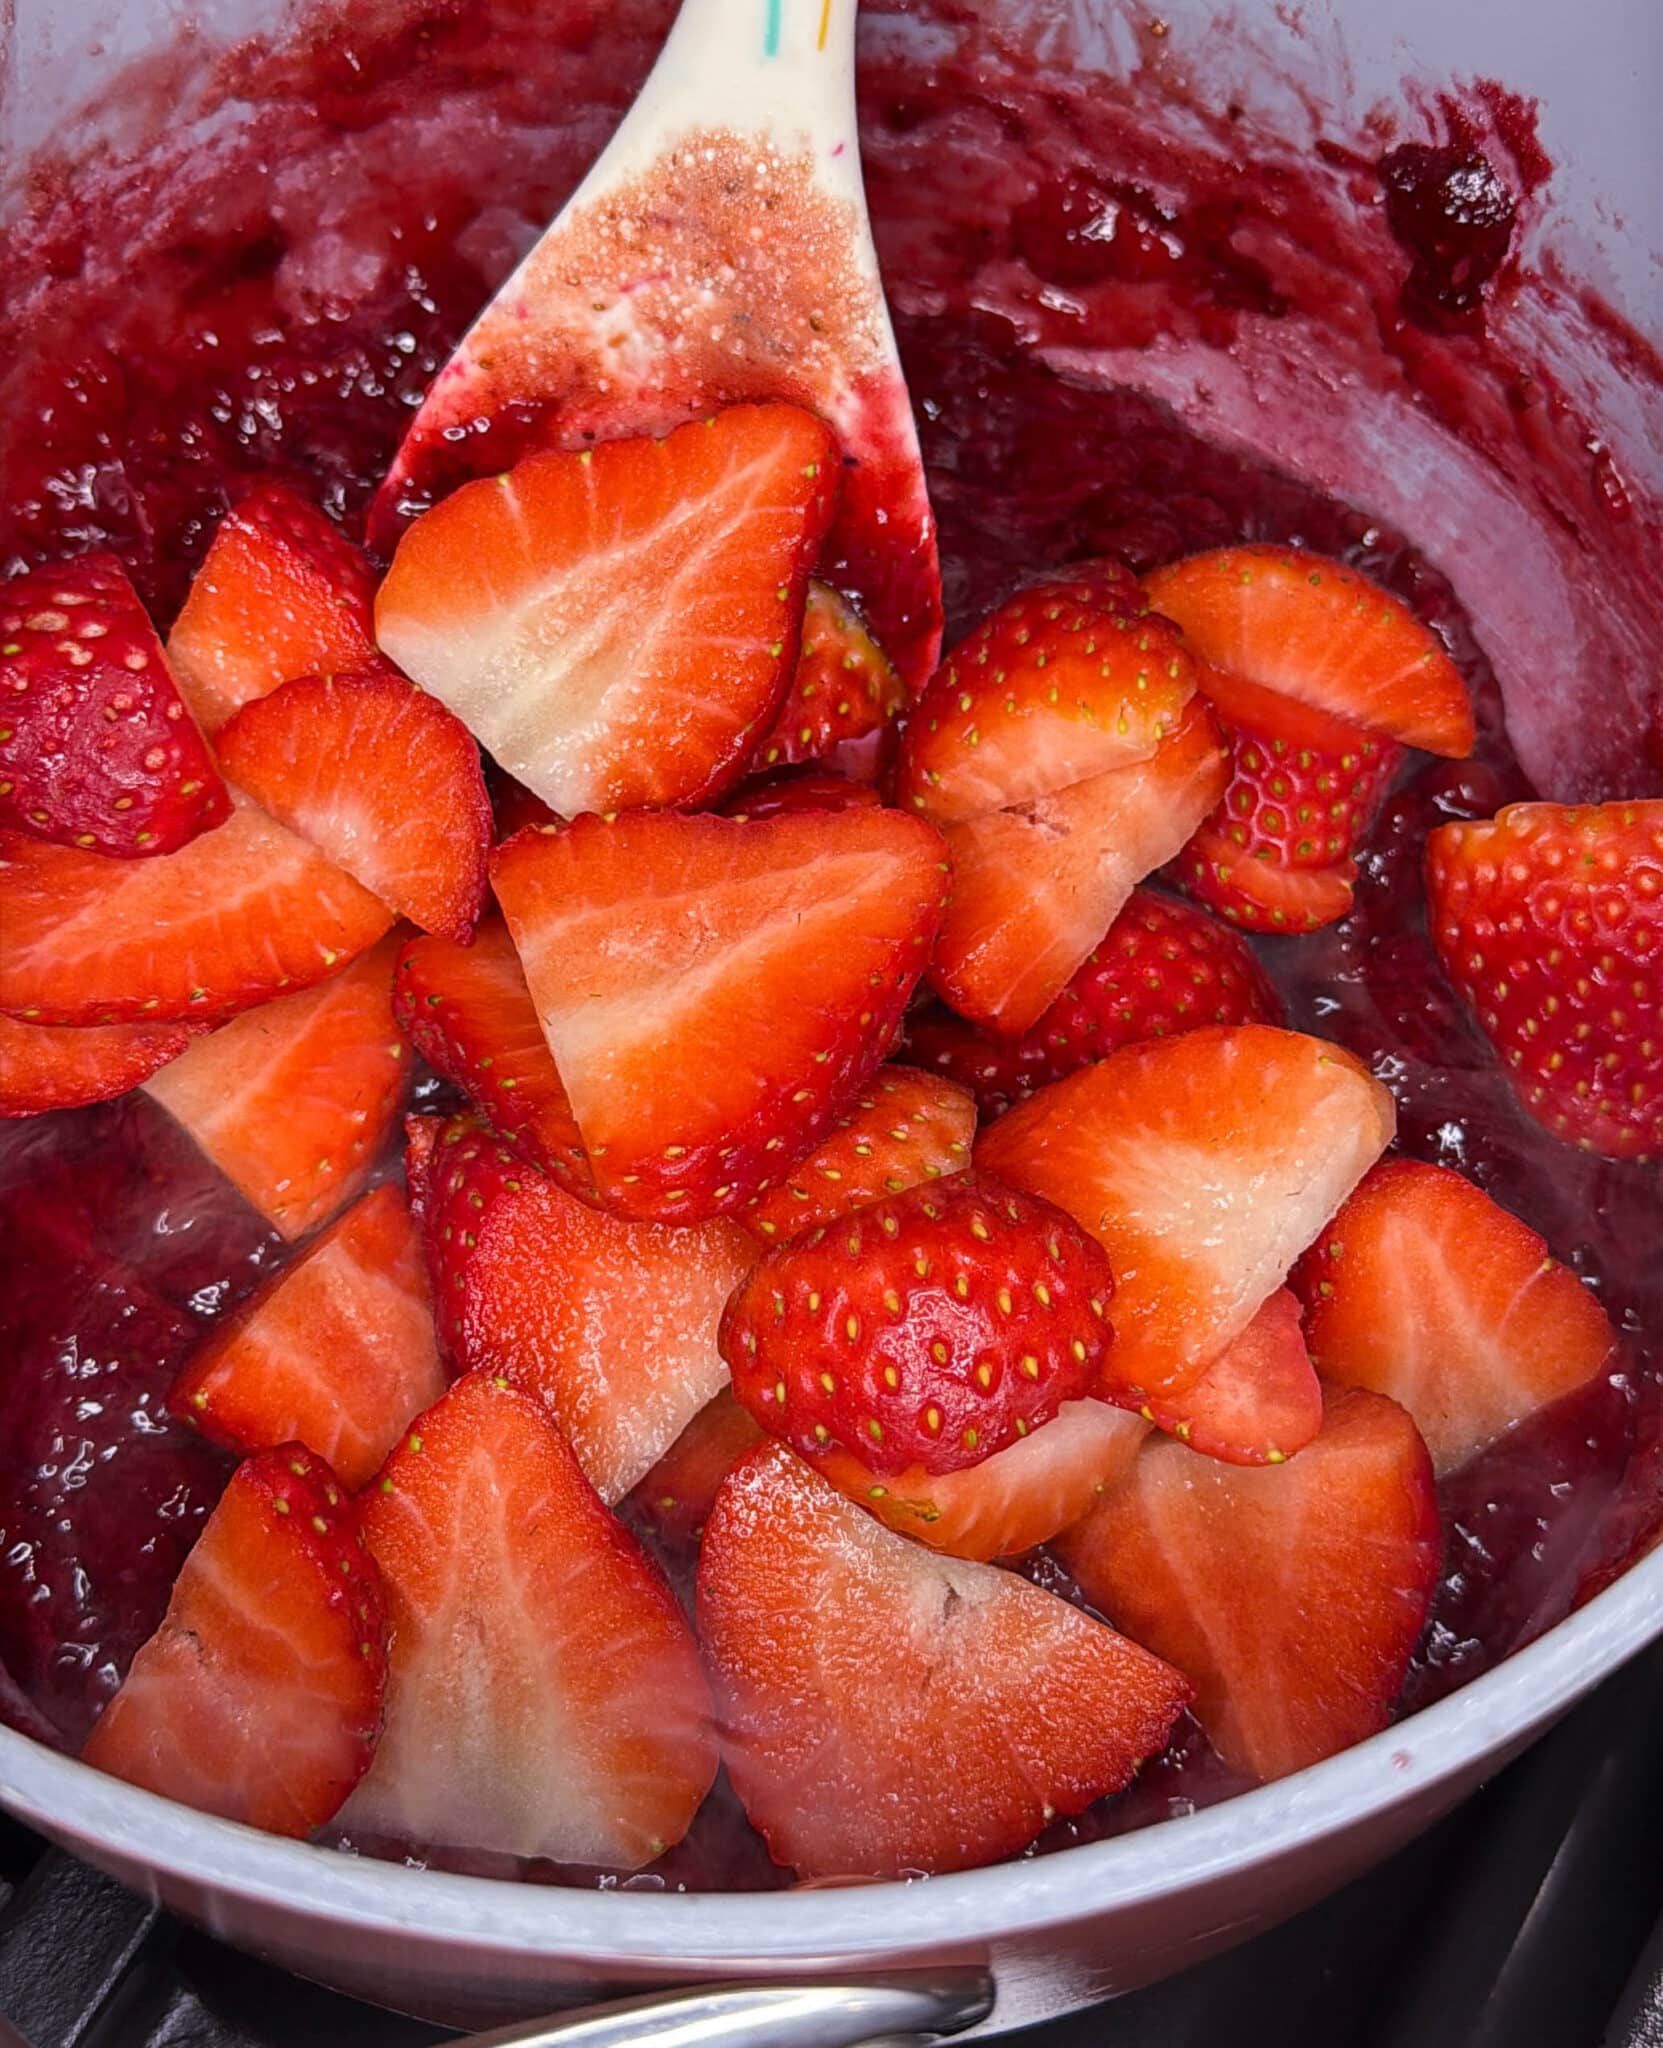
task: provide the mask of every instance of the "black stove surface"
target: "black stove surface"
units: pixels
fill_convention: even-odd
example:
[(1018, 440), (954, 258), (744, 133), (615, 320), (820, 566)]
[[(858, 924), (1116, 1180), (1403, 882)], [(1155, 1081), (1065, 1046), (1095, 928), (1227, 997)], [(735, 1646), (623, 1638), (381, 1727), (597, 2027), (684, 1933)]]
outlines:
[[(1663, 1644), (1613, 1677), (1552, 1734), (1430, 1833), (1368, 1876), (1277, 1930), (1175, 1978), (1097, 2009), (1007, 2037), (1015, 2048), (1400, 2048), (1663, 2048)], [(240, 1955), (184, 1926), (19, 1828), (0, 1820), (0, 2044), (9, 2028), (25, 2048), (431, 2048), (452, 2034), (340, 1998)]]

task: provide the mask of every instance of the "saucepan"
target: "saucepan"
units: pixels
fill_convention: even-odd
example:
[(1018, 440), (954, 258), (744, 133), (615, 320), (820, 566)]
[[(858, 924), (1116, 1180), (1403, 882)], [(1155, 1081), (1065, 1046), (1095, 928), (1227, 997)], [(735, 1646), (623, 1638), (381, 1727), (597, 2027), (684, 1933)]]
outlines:
[[(1272, 1924), (1357, 1874), (1436, 1820), (1663, 1628), (1663, 1552), (1654, 1552), (1543, 1635), (1437, 1704), (1299, 1775), (1123, 1836), (931, 1881), (730, 1894), (568, 1889), (414, 1868), (273, 1838), (166, 1803), (0, 1728), (0, 1803), (52, 1839), (233, 1943), (346, 1992), (460, 2026), (483, 2027), (615, 1998), (636, 2001), (573, 2039), (836, 2044), (953, 2029), (993, 2035), (1154, 1979)], [(1524, 208), (1519, 253), (1539, 280), (1514, 306), (1512, 343), (1601, 429), (1590, 449), (1644, 523), (1663, 502), (1663, 403), (1650, 364), (1589, 313), (1585, 287), (1644, 333), (1663, 308), (1663, 189), (1652, 114), (1663, 92), (1663, 41), (1653, 0), (1591, 0), (1576, 9), (1506, 0), (1319, 0), (1275, 10), (1223, 0), (887, 0), (863, 21), (865, 58), (912, 65), (934, 92), (1020, 62), (1031, 79), (1100, 80), (1105, 121), (1147, 88), (1185, 150), (1207, 146), (1225, 109), (1245, 176), (1274, 152), (1329, 149), (1334, 179), (1361, 178), (1371, 137), (1432, 138), (1456, 101), (1529, 126), (1555, 171)], [(1572, 574), (1563, 521), (1522, 487), (1530, 453), (1491, 445), (1479, 456), (1409, 376), (1365, 378), (1285, 323), (1272, 349), (1243, 332), (1138, 339), (1069, 375), (1115, 375), (1413, 535), (1458, 591), (1495, 664), (1528, 768), (1549, 795), (1572, 797), (1620, 779), (1622, 754), (1642, 755), (1647, 706), (1609, 678), (1635, 671), (1621, 643), (1645, 628), (1646, 592), (1600, 590), (1598, 561)], [(276, 0), (14, 0), (0, 10), (5, 203), (18, 204), (36, 153), (49, 148), (65, 176), (107, 177), (163, 130), (211, 152), (252, 113), (214, 54), (336, 32), (344, 43), (373, 16), (454, 17), (468, 6), (336, 0), (298, 12)], [(559, 10), (574, 53), (613, 33), (643, 61), (667, 9), (653, 0), (598, 0)], [(1540, 650), (1512, 590), (1561, 581), (1552, 699), (1539, 702)], [(624, 94), (607, 111), (550, 103), (536, 115), (567, 149), (593, 152)], [(879, 239), (890, 255), (925, 227), (887, 222), (879, 201)], [(982, 169), (970, 128), (951, 176), (973, 185)], [(928, 313), (922, 295), (892, 270), (891, 290), (903, 312)], [(1000, 146), (1019, 155), (1031, 142), (1013, 113)], [(1492, 77), (1520, 99), (1472, 93)]]

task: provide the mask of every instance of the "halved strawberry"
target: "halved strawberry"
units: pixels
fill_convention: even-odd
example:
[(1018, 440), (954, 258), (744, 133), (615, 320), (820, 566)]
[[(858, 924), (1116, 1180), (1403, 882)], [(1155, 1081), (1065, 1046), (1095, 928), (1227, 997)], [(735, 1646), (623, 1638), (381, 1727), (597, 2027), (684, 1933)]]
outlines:
[(87, 1763), (188, 1806), (276, 1833), (303, 1838), (333, 1816), (369, 1764), (380, 1721), (386, 1674), (387, 1621), (378, 1575), (364, 1548), (356, 1510), (325, 1462), (297, 1443), (250, 1457), (235, 1473), (180, 1572), (164, 1621), (142, 1648), (82, 1750)]
[(927, 957), (948, 885), (941, 839), (930, 827), (889, 810), (861, 809), (747, 821), (657, 813), (583, 818), (558, 833), (525, 832), (492, 855), (492, 877), (604, 1202), (624, 1214), (679, 1220), (739, 1211), (818, 1140), (886, 1052)]
[(718, 1219), (687, 1229), (625, 1221), (580, 1203), (533, 1169), (469, 1116), (449, 1122), (434, 1154), (424, 1232), (443, 1338), (462, 1370), (490, 1368), (536, 1391), (547, 1403), (596, 1489), (610, 1502), (628, 1492), (727, 1380), (716, 1337), (724, 1304), (755, 1256), (755, 1244), (737, 1225)]
[(851, 602), (825, 585), (812, 580), (808, 586), (798, 662), (784, 703), (767, 738), (756, 751), (752, 768), (764, 772), (819, 760), (869, 784), (884, 771), (899, 714), (907, 705), (907, 690)]
[(977, 1166), (1056, 1202), (1101, 1239), (1115, 1272), (1114, 1331), (1106, 1384), (1114, 1398), (1141, 1402), (1184, 1394), (1240, 1335), (1394, 1135), (1395, 1109), (1391, 1095), (1352, 1055), (1325, 1041), (1263, 1025), (1205, 1029), (1128, 1047), (1019, 1104), (981, 1136), (976, 1151)]
[(1431, 934), (1441, 962), (1499, 1055), (1523, 1109), (1550, 1131), (1585, 1150), (1640, 1163), (1663, 1156), (1663, 799), (1578, 807), (1533, 803), (1509, 805), (1493, 820), (1444, 825), (1428, 835), (1426, 857)]
[(796, 811), (837, 811), (850, 808), (878, 807), (882, 801), (879, 791), (870, 783), (853, 781), (842, 775), (809, 771), (746, 780), (721, 805), (721, 814), (744, 821), (768, 818)]
[(1159, 1427), (1203, 1455), (1242, 1465), (1281, 1465), (1315, 1439), (1322, 1424), (1322, 1390), (1302, 1331), (1299, 1299), (1291, 1290), (1281, 1287), (1267, 1297), (1247, 1326), (1188, 1389), (1148, 1402), (1141, 1412)]
[(1245, 941), (1203, 911), (1156, 890), (1139, 888), (1056, 1000), (1027, 1034), (1014, 1040), (992, 1038), (941, 1008), (914, 1015), (907, 1023), (907, 1060), (945, 1075), (972, 1091), (983, 1115), (992, 1118), (1047, 1084), (1107, 1056), (1124, 1044), (1212, 1025), (1252, 1022), (1280, 1023), (1281, 1002)]
[(111, 1099), (138, 1085), (184, 1051), (194, 1034), (186, 1023), (120, 1024), (79, 1028), (29, 1024), (0, 1013), (0, 1118), (14, 1118)]
[(1296, 933), (1316, 930), (1350, 914), (1356, 877), (1356, 863), (1348, 859), (1321, 869), (1292, 868), (1257, 858), (1207, 823), (1195, 831), (1175, 866), (1190, 892), (1235, 924), (1248, 930), (1272, 933)]
[(519, 959), (505, 925), (494, 917), (481, 926), (471, 944), (462, 946), (434, 936), (409, 940), (399, 955), (394, 982), (394, 1014), (411, 1043), (432, 1068), (464, 1090), (488, 1121), (532, 1161), (585, 1199), (597, 1199), (593, 1179), (567, 1096), (545, 1041)]
[(1570, 1269), (1549, 1257), (1544, 1240), (1457, 1172), (1418, 1161), (1393, 1158), (1370, 1172), (1306, 1255), (1296, 1277), (1307, 1306), (1306, 1328), (1313, 1358), (1325, 1379), (1388, 1394), (1412, 1414), (1442, 1476), (1536, 1410), (1615, 1366), (1616, 1334), (1597, 1300)]
[(383, 665), (374, 670), (295, 679), (241, 709), (217, 737), (220, 760), (238, 786), (391, 907), (426, 930), (466, 942), (483, 907), (492, 819), (477, 748), (464, 726), (438, 702)]
[(401, 1110), (409, 1061), (391, 1014), (391, 980), (398, 940), (392, 938), (326, 982), (267, 1003), (207, 1035), (144, 1084), (257, 1210), (291, 1241), (307, 1234), (359, 1193), (384, 1148)]
[(1264, 1780), (1312, 1765), (1386, 1726), (1429, 1608), (1442, 1550), (1430, 1460), (1410, 1418), (1393, 1402), (1359, 1390), (1330, 1390), (1321, 1433), (1295, 1460), (1258, 1470), (1204, 1458), (1169, 1438), (1150, 1436), (1129, 1473), (1056, 1548), (1088, 1598), (1140, 1641), (1182, 1669), (1195, 1685), (1194, 1713), (1227, 1764)]
[(724, 1387), (694, 1418), (628, 1496), (627, 1507), (660, 1537), (675, 1545), (697, 1545), (723, 1479), (737, 1460), (766, 1440), (765, 1434), (733, 1395), (731, 1387)]
[(1439, 640), (1403, 603), (1354, 569), (1317, 553), (1269, 544), (1230, 547), (1197, 554), (1153, 572), (1143, 580), (1152, 606), (1180, 627), (1190, 648), (1201, 660), (1299, 702), (1433, 753), (1464, 758), (1475, 742), (1473, 716), (1462, 677)]
[(166, 855), (226, 818), (231, 804), (224, 782), (175, 682), (158, 637), (123, 567), (112, 555), (89, 555), (0, 585), (0, 825), (54, 842), (117, 857)]
[(237, 709), (294, 677), (362, 669), (378, 661), (372, 618), (374, 580), (367, 561), (324, 514), (285, 484), (267, 481), (256, 486), (225, 514), (168, 640), (168, 655), (191, 707), (209, 733), (217, 732)]
[(944, 831), (953, 870), (952, 896), (935, 949), (931, 981), (955, 1011), (1007, 1036), (1032, 1029), (1108, 931), (1137, 884), (1176, 853), (1223, 792), (1227, 760), (1219, 732), (1204, 705), (1195, 701), (1151, 757), (1098, 775), (1014, 808), (992, 811)]
[(375, 602), (379, 643), (410, 675), (450, 706), (500, 764), (563, 815), (700, 801), (730, 785), (773, 720), (796, 664), (807, 574), (834, 513), (840, 472), (835, 442), (820, 421), (790, 404), (734, 406), (656, 440), (640, 437), (524, 458), (506, 476), (466, 483), (406, 530)]
[(603, 1507), (540, 1401), (487, 1373), (471, 1373), (419, 1419), (364, 1497), (364, 1534), (383, 1576), (393, 1633), (385, 1725), (372, 1767), (340, 1818), (354, 1835), (624, 1869), (649, 1863), (685, 1833), (716, 1773), (710, 1697), (694, 1642), (675, 1600), (636, 1542)]
[(297, 837), (250, 804), (238, 801), (228, 823), (166, 857), (128, 862), (0, 833), (0, 1009), (29, 1022), (74, 1025), (181, 1019), (209, 1023), (320, 980), (381, 938), (393, 919), (381, 903)]
[(907, 723), (897, 775), (897, 801), (944, 826), (1042, 799), (1115, 769), (1148, 759), (1175, 730), (1195, 689), (1195, 664), (1168, 622), (1131, 611), (1095, 585), (1061, 582), (1023, 589), (962, 641), (930, 681)]
[(737, 1287), (722, 1319), (720, 1341), (737, 1397), (759, 1423), (811, 1462), (839, 1450), (859, 1462), (861, 1492), (883, 1474), (954, 1472), (976, 1464), (1049, 1422), (1061, 1405), (1093, 1390), (1111, 1342), (1107, 1307), (1115, 1285), (1108, 1261), (1092, 1238), (1060, 1211), (979, 1174), (964, 1173), (867, 1206), (766, 1253)]
[(757, 1198), (740, 1219), (765, 1242), (785, 1242), (843, 1214), (916, 1185), (959, 1173), (968, 1167), (976, 1120), (975, 1104), (965, 1090), (954, 1083), (907, 1066), (885, 1065), (874, 1073), (821, 1144), (788, 1171), (778, 1186)]
[(1048, 1541), (1080, 1519), (1131, 1463), (1149, 1426), (1141, 1417), (1092, 1397), (1063, 1403), (1051, 1421), (976, 1465), (949, 1473), (930, 1473), (919, 1464), (880, 1479), (847, 1452), (831, 1452), (813, 1461), (822, 1475), (886, 1526), (940, 1553), (982, 1561), (1018, 1555)]
[(774, 1444), (749, 1455), (725, 1480), (706, 1528), (698, 1575), (698, 1623), (714, 1681), (729, 1777), (774, 1858), (806, 1877), (889, 1876), (975, 1867), (1021, 1849), (1057, 1814), (1072, 1815), (1128, 1783), (1144, 1760), (1159, 1751), (1190, 1690), (1181, 1675), (1061, 1599), (999, 1568), (937, 1556), (883, 1528)]
[(446, 1382), (438, 1354), (419, 1229), (399, 1188), (385, 1184), (360, 1199), (231, 1316), (217, 1324), (174, 1383), (169, 1406), (213, 1441), (242, 1454), (297, 1440), (328, 1461), (346, 1487), (354, 1492), (370, 1478), (415, 1416), (440, 1397)]

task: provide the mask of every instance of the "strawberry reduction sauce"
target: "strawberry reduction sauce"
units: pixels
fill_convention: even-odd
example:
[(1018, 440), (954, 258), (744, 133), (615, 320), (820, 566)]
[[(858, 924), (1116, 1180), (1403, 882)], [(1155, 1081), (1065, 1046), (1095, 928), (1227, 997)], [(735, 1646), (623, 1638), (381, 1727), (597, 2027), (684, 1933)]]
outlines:
[[(1531, 293), (1654, 395), (1663, 378), (1644, 342), (1558, 277), (1523, 268), (1518, 239), (1550, 175), (1524, 107), (1493, 87), (1433, 106), (1416, 126), (1274, 154), (1164, 62), (1152, 25), (1129, 85), (1087, 84), (1011, 45), (952, 0), (865, 13), (862, 126), (874, 215), (940, 519), (950, 639), (1038, 567), (1113, 550), (1138, 568), (1237, 538), (1296, 540), (1352, 560), (1409, 601), (1442, 632), (1473, 690), (1481, 741), (1469, 763), (1411, 761), (1370, 840), (1352, 917), (1322, 933), (1261, 948), (1296, 1023), (1359, 1051), (1397, 1094), (1402, 1148), (1464, 1171), (1534, 1226), (1595, 1285), (1627, 1344), (1619, 1374), (1528, 1422), (1443, 1486), (1448, 1565), (1406, 1701), (1424, 1705), (1561, 1617), (1663, 1503), (1657, 1376), (1663, 1369), (1663, 1196), (1656, 1173), (1568, 1152), (1529, 1122), (1435, 966), (1426, 939), (1419, 851), (1429, 828), (1536, 792), (1522, 758), (1564, 768), (1551, 794), (1630, 795), (1663, 784), (1663, 719), (1634, 658), (1634, 618), (1663, 614), (1663, 533), (1594, 420), (1508, 337)], [(451, 347), (598, 150), (647, 66), (670, 11), (660, 0), (430, 0), (338, 8), (334, 32), (133, 75), (128, 100), (193, 110), (191, 141), (78, 175), (43, 159), (8, 243), (0, 355), (0, 567), (113, 545), (165, 625), (225, 505), (251, 478), (288, 473), (355, 532), (408, 419)], [(276, 1262), (278, 1241), (144, 1096), (0, 1130), (0, 1234), (11, 1273), (0, 1306), (0, 1716), (72, 1748), (163, 1611), (172, 1577), (229, 1467), (163, 1413), (168, 1382), (202, 1329)], [(1337, 486), (1320, 491), (1263, 460), (1228, 401), (1242, 367), (1308, 357), (1316, 334), (1357, 391), (1396, 407), (1432, 492), (1472, 496), (1476, 552), (1500, 490), (1533, 507), (1554, 563), (1580, 559), (1604, 639), (1599, 698), (1567, 711), (1569, 667), (1504, 700), (1488, 656), (1517, 655), (1520, 612), (1490, 597), (1482, 626), (1380, 506), (1393, 489), (1341, 491), (1345, 465), (1314, 460), (1309, 400), (1275, 417), (1291, 459)], [(1049, 1834), (1041, 1849), (1144, 1823), (1236, 1789), (1192, 1722), (1128, 1794)], [(782, 1881), (721, 1787), (686, 1843), (631, 1885), (759, 1885)], [(1192, 432), (1168, 401), (1205, 413), (1186, 363), (1213, 365), (1218, 434)], [(1029, 1568), (1072, 1598), (1054, 1564)]]

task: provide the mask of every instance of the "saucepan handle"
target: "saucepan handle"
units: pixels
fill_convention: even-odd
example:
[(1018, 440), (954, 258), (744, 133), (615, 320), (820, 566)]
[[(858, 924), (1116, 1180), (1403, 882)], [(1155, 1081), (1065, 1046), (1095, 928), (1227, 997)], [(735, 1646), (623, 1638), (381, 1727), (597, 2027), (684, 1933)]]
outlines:
[(994, 2002), (992, 1977), (979, 1970), (944, 1970), (812, 1984), (736, 1983), (651, 1994), (522, 2023), (454, 2043), (452, 2048), (880, 2048), (911, 2048), (957, 2032), (988, 2016)]

